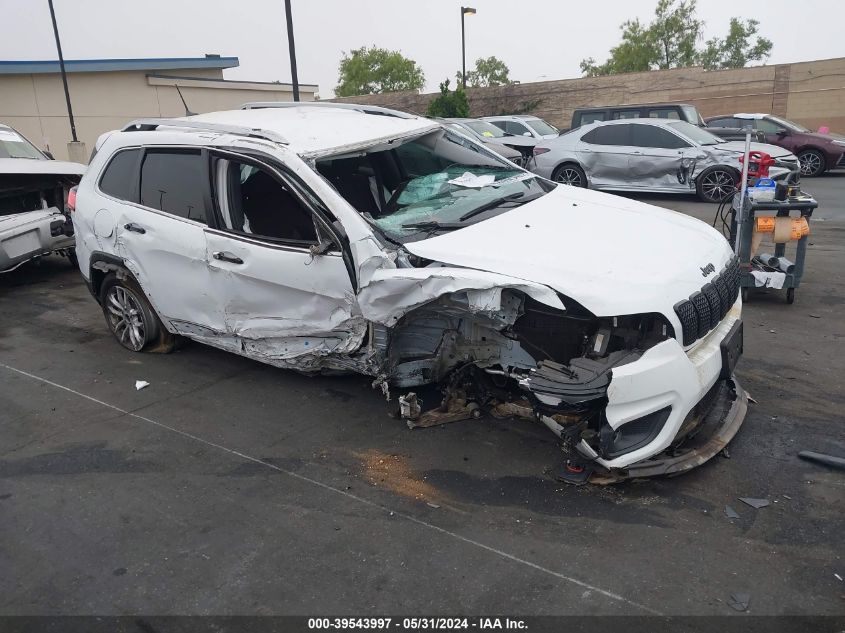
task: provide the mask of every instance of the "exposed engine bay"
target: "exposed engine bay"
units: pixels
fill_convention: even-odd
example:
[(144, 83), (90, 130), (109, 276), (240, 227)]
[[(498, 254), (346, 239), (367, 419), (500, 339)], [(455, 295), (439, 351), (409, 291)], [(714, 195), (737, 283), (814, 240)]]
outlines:
[(631, 445), (630, 438), (623, 438), (606, 424), (603, 413), (613, 369), (639, 359), (645, 350), (675, 335), (670, 324), (658, 313), (599, 319), (574, 301), (561, 297), (566, 310), (555, 310), (517, 291), (494, 289), (501, 294), (499, 311), (487, 312), (473, 310), (473, 292), (447, 295), (405, 315), (392, 330), (376, 326), (372, 333), (372, 345), (386, 357), (388, 382), (394, 387), (405, 389), (436, 383), (444, 397), (435, 407), (426, 407), (414, 391), (399, 398), (400, 414), (411, 428), (427, 427), (480, 416), (484, 411), (499, 417), (514, 416), (540, 420), (562, 439), (564, 451), (569, 452), (583, 440), (599, 455), (610, 457)]

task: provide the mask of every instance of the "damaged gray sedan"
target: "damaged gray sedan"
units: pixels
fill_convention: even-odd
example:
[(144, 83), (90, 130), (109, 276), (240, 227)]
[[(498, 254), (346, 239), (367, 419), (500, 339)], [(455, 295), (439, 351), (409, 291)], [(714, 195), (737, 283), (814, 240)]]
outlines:
[[(74, 217), (80, 269), (116, 340), (130, 351), (168, 351), (178, 335), (282, 368), (311, 373), (344, 371), (366, 374), (391, 402), (398, 401), (409, 426), (422, 427), (489, 414), (530, 418), (548, 427), (559, 439), (566, 460), (561, 475), (575, 481), (677, 473), (699, 465), (719, 452), (734, 436), (745, 417), (746, 395), (732, 375), (743, 346), (738, 262), (720, 233), (698, 220), (615, 196), (556, 184), (524, 170), (463, 135), (431, 120), (381, 108), (343, 104), (252, 104), (243, 109), (176, 119), (137, 121), (103, 137), (79, 189)], [(439, 388), (438, 401), (419, 403), (420, 388)]]
[[(532, 170), (541, 175), (563, 184), (612, 191), (663, 193), (694, 193), (705, 202), (720, 202), (735, 191), (741, 172), (740, 158), (745, 150), (744, 141), (727, 142), (703, 129), (684, 121), (665, 119), (626, 119), (588, 124), (553, 139), (542, 142), (534, 149), (535, 159)], [(799, 169), (799, 160), (790, 151), (770, 144), (752, 143), (751, 150), (765, 152), (778, 162), (770, 171), (771, 177), (780, 179)]]

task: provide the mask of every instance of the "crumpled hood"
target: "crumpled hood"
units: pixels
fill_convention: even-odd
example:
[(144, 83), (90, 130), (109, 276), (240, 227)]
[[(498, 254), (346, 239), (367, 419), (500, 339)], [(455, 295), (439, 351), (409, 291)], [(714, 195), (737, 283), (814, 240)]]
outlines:
[[(768, 154), (773, 158), (779, 159), (790, 157), (795, 158), (790, 150), (771, 144), (751, 142), (750, 147), (751, 151), (760, 151)], [(734, 153), (742, 154), (745, 150), (745, 141), (728, 141), (711, 146), (719, 149)]]
[(452, 265), (493, 272), (543, 284), (577, 301), (599, 317), (660, 311), (676, 323), (673, 306), (714, 278), (715, 274), (703, 275), (702, 268), (712, 263), (718, 273), (733, 256), (730, 246), (720, 233), (699, 220), (622, 197), (586, 189), (558, 186), (555, 190), (539, 199), (468, 227), (425, 240), (404, 244), (407, 250), (418, 256)]
[(27, 174), (34, 175), (59, 175), (82, 176), (86, 170), (86, 166), (81, 164), (67, 161), (11, 158), (0, 158), (0, 174), (5, 175)]

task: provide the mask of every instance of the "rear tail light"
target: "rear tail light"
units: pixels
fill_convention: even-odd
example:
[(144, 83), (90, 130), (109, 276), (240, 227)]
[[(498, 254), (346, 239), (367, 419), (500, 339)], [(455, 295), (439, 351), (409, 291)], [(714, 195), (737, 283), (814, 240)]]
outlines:
[(77, 187), (76, 185), (69, 190), (66, 202), (66, 207), (69, 212), (74, 212), (76, 207)]
[(539, 147), (534, 147), (533, 150), (533, 155), (536, 156), (546, 153), (552, 150), (549, 149), (551, 148)]

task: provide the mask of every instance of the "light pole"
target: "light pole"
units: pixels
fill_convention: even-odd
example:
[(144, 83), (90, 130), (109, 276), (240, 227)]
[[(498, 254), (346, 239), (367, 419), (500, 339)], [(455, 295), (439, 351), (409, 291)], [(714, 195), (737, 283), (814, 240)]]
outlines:
[(466, 87), (466, 71), (465, 48), (465, 27), (464, 23), (465, 15), (476, 15), (476, 9), (474, 8), (461, 6), (461, 27), (462, 49), (462, 86), (464, 90)]
[(299, 87), (297, 69), (294, 38), (291, 7), (291, 0), (285, 0), (285, 7), (290, 60), (293, 92), (293, 99), (295, 103), (300, 101)]
[(48, 0), (57, 49), (61, 73), (65, 96), (72, 136), (72, 140), (75, 144), (78, 141), (67, 81), (66, 72), (56, 19), (52, 0)]

